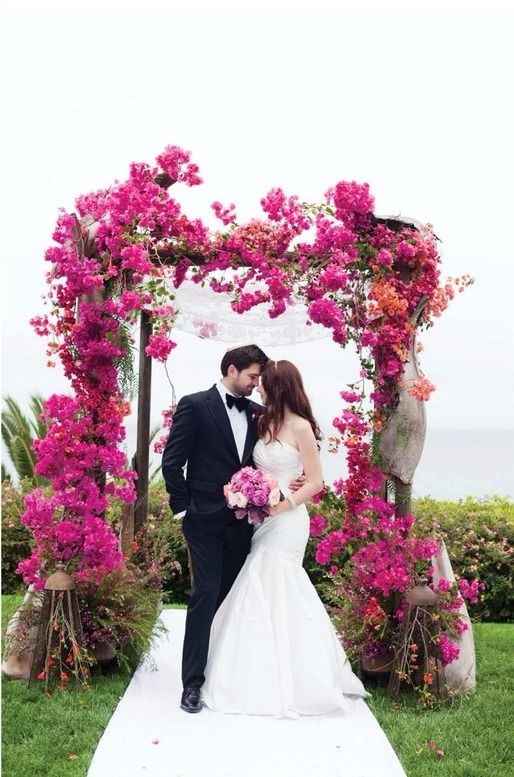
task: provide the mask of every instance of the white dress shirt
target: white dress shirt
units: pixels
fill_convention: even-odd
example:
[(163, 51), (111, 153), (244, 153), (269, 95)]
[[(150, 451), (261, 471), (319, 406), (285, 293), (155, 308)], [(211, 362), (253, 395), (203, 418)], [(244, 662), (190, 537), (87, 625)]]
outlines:
[(248, 421), (246, 412), (238, 410), (234, 404), (230, 409), (226, 401), (226, 393), (234, 396), (238, 396), (226, 388), (223, 381), (219, 381), (217, 387), (222, 399), (229, 418), (240, 460), (242, 461), (248, 426)]
[[(239, 396), (228, 390), (222, 380), (217, 383), (217, 388), (220, 394), (227, 413), (234, 437), (240, 461), (242, 460), (243, 456), (248, 426), (248, 421), (246, 412), (238, 410), (234, 404), (230, 409), (227, 404), (226, 397), (227, 392), (233, 396)], [(177, 519), (181, 519), (187, 511), (183, 511), (173, 516)]]

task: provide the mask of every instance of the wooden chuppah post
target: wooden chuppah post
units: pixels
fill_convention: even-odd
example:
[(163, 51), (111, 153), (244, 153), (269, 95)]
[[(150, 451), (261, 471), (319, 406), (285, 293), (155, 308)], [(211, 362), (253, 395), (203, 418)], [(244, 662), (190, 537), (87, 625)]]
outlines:
[(145, 352), (152, 330), (152, 322), (148, 313), (142, 311), (140, 319), (138, 385), (137, 428), (136, 451), (131, 461), (131, 467), (137, 472), (136, 489), (136, 504), (127, 504), (123, 508), (120, 535), (120, 548), (125, 556), (130, 556), (135, 535), (143, 526), (147, 518), (148, 510), (149, 463), (150, 427), (152, 359)]
[(142, 311), (140, 318), (139, 373), (138, 386), (137, 435), (135, 462), (135, 468), (138, 475), (136, 486), (137, 499), (134, 508), (134, 534), (142, 527), (147, 517), (148, 509), (149, 461), (150, 428), (151, 389), (152, 359), (145, 352), (152, 330), (152, 321), (148, 313)]

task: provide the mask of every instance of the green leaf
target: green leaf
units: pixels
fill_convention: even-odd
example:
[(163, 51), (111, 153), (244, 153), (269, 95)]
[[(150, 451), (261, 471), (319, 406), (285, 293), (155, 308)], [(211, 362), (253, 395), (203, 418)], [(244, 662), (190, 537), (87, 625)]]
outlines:
[(30, 406), (33, 419), (24, 415), (15, 399), (9, 396), (4, 398), (5, 407), (2, 416), (2, 437), (13, 467), (20, 479), (28, 478), (38, 485), (46, 483), (46, 479), (34, 474), (34, 469), (36, 459), (33, 447), (34, 434), (38, 439), (44, 437), (47, 432), (47, 427), (42, 417), (44, 398), (39, 395), (32, 395), (30, 402)]
[(18, 436), (13, 439), (10, 453), (18, 475), (20, 479), (24, 477), (34, 478), (34, 468), (35, 462), (33, 453), (30, 445), (27, 445), (26, 440)]
[(9, 396), (5, 398), (5, 403), (7, 406), (9, 414), (15, 423), (19, 434), (23, 434), (30, 439), (30, 427), (29, 423), (23, 414), (17, 402), (13, 398)]
[(43, 412), (43, 408), (44, 398), (39, 395), (33, 395), (30, 402), (30, 406), (33, 417), (30, 421), (30, 425), (36, 437), (40, 439), (45, 438), (47, 431), (47, 426), (42, 416)]

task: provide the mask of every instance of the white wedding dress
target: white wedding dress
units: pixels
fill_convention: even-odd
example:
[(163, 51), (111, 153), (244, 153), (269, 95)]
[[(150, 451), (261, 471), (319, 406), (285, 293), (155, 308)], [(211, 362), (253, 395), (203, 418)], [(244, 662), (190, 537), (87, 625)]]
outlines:
[[(328, 614), (302, 564), (309, 535), (309, 514), (304, 504), (273, 517), (269, 517), (254, 530), (250, 552), (232, 587), (216, 613), (211, 628), (209, 651), (202, 693), (202, 701), (211, 709), (228, 713), (267, 715), (284, 718), (297, 718), (303, 715), (318, 715), (338, 710), (351, 711), (351, 698), (370, 696), (358, 677), (354, 674)], [(253, 454), (256, 467), (267, 472), (278, 481), (282, 491), (289, 494), (288, 485), (302, 470), (300, 452), (292, 446), (277, 440), (267, 444), (258, 439)]]

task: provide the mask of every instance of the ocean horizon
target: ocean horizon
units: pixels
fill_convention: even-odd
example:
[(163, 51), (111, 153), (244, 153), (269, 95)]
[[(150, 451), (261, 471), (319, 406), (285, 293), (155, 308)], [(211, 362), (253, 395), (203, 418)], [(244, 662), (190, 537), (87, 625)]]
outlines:
[[(461, 430), (436, 428), (427, 430), (424, 449), (413, 479), (413, 498), (430, 496), (436, 499), (463, 499), (467, 496), (486, 498), (494, 495), (514, 498), (514, 430), (484, 429), (469, 429)], [(348, 474), (343, 450), (334, 455), (325, 451), (322, 455), (325, 481), (331, 484), (335, 479)]]

